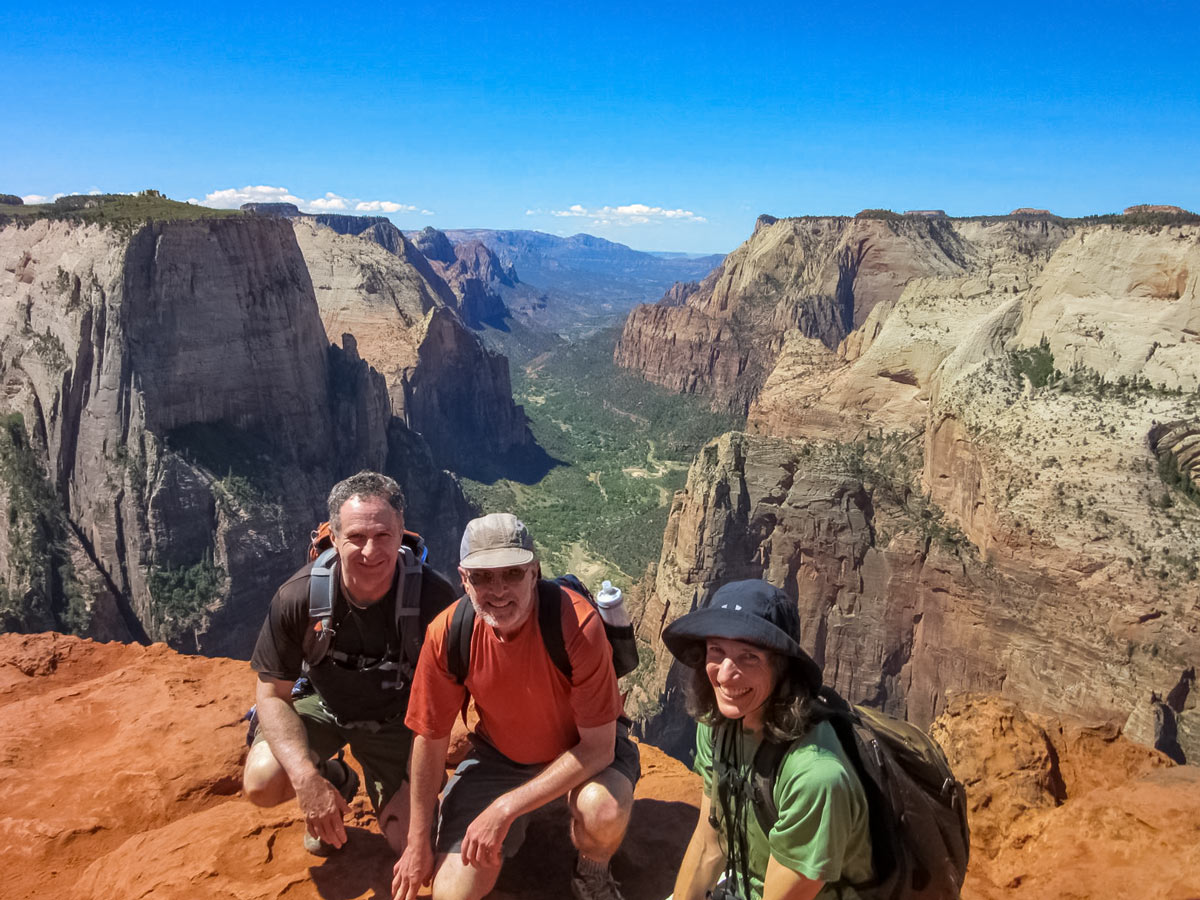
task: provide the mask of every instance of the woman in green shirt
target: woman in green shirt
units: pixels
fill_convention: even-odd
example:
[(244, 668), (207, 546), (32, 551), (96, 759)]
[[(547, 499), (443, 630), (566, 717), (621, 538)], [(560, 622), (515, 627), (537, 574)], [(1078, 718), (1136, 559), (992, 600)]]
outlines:
[[(735, 900), (803, 900), (856, 897), (853, 885), (869, 882), (872, 876), (867, 803), (863, 789), (830, 724), (813, 719), (810, 706), (823, 680), (819, 666), (799, 647), (800, 625), (796, 605), (783, 591), (762, 580), (744, 580), (723, 585), (698, 608), (665, 628), (662, 639), (672, 654), (691, 670), (688, 711), (698, 720), (695, 768), (704, 778), (705, 790), (698, 821), (676, 880), (673, 900), (703, 900), (707, 897)], [(766, 740), (788, 744), (773, 787), (778, 817), (765, 833), (753, 809), (751, 768), (756, 750)]]

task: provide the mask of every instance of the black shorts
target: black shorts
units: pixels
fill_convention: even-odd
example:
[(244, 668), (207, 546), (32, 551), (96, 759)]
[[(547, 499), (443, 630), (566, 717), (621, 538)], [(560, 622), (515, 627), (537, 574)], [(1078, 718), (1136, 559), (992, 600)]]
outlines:
[[(443, 791), (436, 844), (437, 853), (460, 853), (462, 841), (471, 822), (499, 796), (528, 782), (543, 770), (547, 764), (524, 765), (514, 762), (476, 735), (472, 735), (472, 750), (458, 767)], [(628, 736), (628, 726), (618, 721), (613, 763), (604, 771), (617, 771), (635, 786), (640, 774), (640, 759), (638, 747)], [(506, 859), (515, 855), (523, 842), (531, 813), (527, 813), (514, 821), (503, 842), (503, 854)]]

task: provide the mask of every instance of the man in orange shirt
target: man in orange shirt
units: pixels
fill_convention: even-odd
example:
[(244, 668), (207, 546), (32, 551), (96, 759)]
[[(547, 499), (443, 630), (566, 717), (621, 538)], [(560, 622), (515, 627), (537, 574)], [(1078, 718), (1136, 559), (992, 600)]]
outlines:
[[(566, 793), (571, 815), (571, 835), (579, 854), (570, 889), (576, 900), (622, 900), (608, 864), (624, 837), (639, 769), (637, 749), (618, 720), (623, 710), (609, 644), (599, 615), (586, 599), (564, 588), (539, 589), (540, 569), (526, 526), (510, 514), (492, 514), (469, 522), (461, 544), (459, 573), (474, 613), (463, 679), (452, 674), (451, 653), (462, 665), (463, 650), (451, 648), (455, 607), (446, 610), (429, 625), (417, 669), (405, 724), (414, 732), (411, 772), (411, 808), (407, 848), (395, 867), (393, 889), (396, 900), (414, 900), (420, 887), (432, 879), (434, 900), (479, 900), (493, 888), (505, 857), (513, 856), (523, 840), (528, 814)], [(480, 722), (471, 736), (472, 750), (444, 788), (435, 845), (431, 838), (451, 729), (469, 693), (474, 699)], [(549, 655), (541, 624), (549, 612), (558, 617), (571, 675), (567, 677)]]

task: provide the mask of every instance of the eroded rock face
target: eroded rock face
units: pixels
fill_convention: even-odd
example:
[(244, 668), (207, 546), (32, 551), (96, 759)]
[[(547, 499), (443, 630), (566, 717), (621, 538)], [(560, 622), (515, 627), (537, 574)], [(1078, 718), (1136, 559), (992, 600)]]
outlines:
[[(1093, 226), (1074, 233), (1045, 219), (953, 222), (972, 254), (969, 273), (914, 278), (894, 300), (881, 301), (835, 351), (792, 331), (751, 410), (747, 429), (781, 443), (747, 444), (735, 437), (695, 463), (698, 491), (676, 501), (642, 635), (647, 639), (717, 583), (749, 572), (792, 584), (813, 638), (813, 650), (836, 669), (893, 655), (906, 672), (899, 682), (869, 674), (878, 691), (858, 684), (855, 697), (877, 698), (921, 722), (938, 710), (942, 690), (998, 688), (1035, 710), (1067, 712), (1073, 702), (1124, 725), (1129, 736), (1184, 760), (1200, 753), (1192, 682), (1200, 651), (1196, 620), (1200, 606), (1200, 508), (1195, 501), (1200, 344), (1195, 342), (1200, 231), (1193, 225), (1146, 228)], [(872, 537), (856, 555), (795, 536), (765, 499), (734, 518), (711, 495), (783, 497), (783, 474), (793, 465), (830, 505), (847, 493), (841, 484), (812, 482), (812, 458), (830, 452), (836, 471), (859, 480), (868, 500), (860, 503)], [(879, 648), (851, 642), (831, 647), (824, 612), (874, 590), (902, 610), (936, 592), (940, 613), (919, 608), (920, 630), (898, 619), (869, 622), (856, 599), (852, 627), (878, 631)], [(895, 552), (914, 541), (931, 552), (940, 541), (957, 547), (954, 571), (931, 578), (928, 560), (900, 561)], [(840, 572), (815, 609), (805, 591)], [(917, 635), (938, 633), (923, 658)], [(671, 682), (662, 669), (657, 676), (671, 708)], [(816, 533), (846, 532), (841, 524), (808, 527)], [(745, 486), (764, 478), (757, 495)]]
[(968, 254), (965, 258), (966, 273), (913, 278), (897, 297), (876, 303), (863, 321), (837, 348), (822, 356), (791, 333), (748, 414), (748, 428), (764, 434), (852, 439), (870, 430), (909, 430), (923, 421), (927, 413), (932, 380), (945, 358), (968, 342), (976, 356), (1012, 337), (1019, 320), (1018, 299), (1027, 294), (1071, 229), (1043, 220), (1001, 219), (989, 221), (957, 220), (951, 223)]
[[(457, 300), (447, 284), (409, 242), (403, 241), (409, 256), (397, 256), (360, 237), (341, 235), (316, 223), (300, 220), (295, 223), (297, 240), (309, 268), (326, 332), (335, 340), (348, 333), (355, 338), (358, 353), (385, 376), (394, 414), (422, 435), (441, 464), (459, 471), (474, 471), (489, 460), (536, 446), (522, 409), (513, 403), (506, 358), (488, 350), (456, 313)], [(418, 258), (421, 266), (414, 265), (409, 257)]]
[(832, 348), (863, 322), (878, 303), (897, 300), (906, 284), (921, 276), (962, 274), (972, 262), (976, 252), (947, 221), (937, 219), (803, 218), (775, 219), (763, 216), (750, 239), (727, 257), (680, 306), (678, 295), (670, 294), (653, 307), (638, 307), (630, 314), (614, 356), (616, 364), (638, 371), (649, 380), (682, 392), (711, 395), (714, 407), (745, 413), (773, 367), (788, 333), (797, 331)]
[(502, 266), (496, 256), (481, 241), (467, 241), (451, 247), (451, 260), (432, 260), (435, 269), (450, 285), (459, 299), (459, 313), (469, 327), (478, 328), (485, 324), (500, 326), (509, 312), (503, 295), (515, 292), (519, 283), (513, 271)]
[[(322, 500), (334, 481), (363, 467), (381, 469), (387, 461), (391, 410), (383, 380), (350, 349), (329, 350), (307, 270), (287, 219), (248, 217), (109, 228), (43, 221), (0, 229), (0, 374), (2, 410), (17, 413), (66, 528), (65, 552), (74, 562), (76, 588), (58, 585), (59, 623), (69, 611), (72, 626), (102, 637), (169, 639), (178, 646), (224, 654), (247, 654), (276, 585), (302, 563), (310, 529), (325, 517)], [(11, 585), (23, 552), (10, 540), (0, 548), (0, 574)], [(430, 534), (430, 545), (453, 544), (458, 538)], [(424, 510), (413, 509), (410, 521), (420, 529)]]
[[(708, 445), (692, 466), (686, 488), (673, 502), (653, 591), (639, 615), (638, 634), (654, 648), (654, 663), (640, 671), (632, 702), (648, 738), (673, 752), (685, 752), (688, 728), (680, 694), (682, 676), (659, 640), (662, 627), (693, 608), (711, 589), (733, 579), (760, 577), (784, 588), (799, 604), (804, 647), (824, 668), (826, 681), (854, 702), (866, 702), (926, 727), (945, 707), (947, 694), (956, 691), (1001, 692), (1033, 710), (1085, 713), (1099, 721), (1136, 724), (1154, 702), (1171, 693), (1194, 663), (1195, 621), (1191, 614), (1127, 594), (1126, 585), (1108, 585), (1071, 555), (1040, 544), (1034, 559), (1029, 552), (985, 558), (962, 537), (933, 526), (925, 511), (892, 494), (879, 472), (855, 472), (855, 458), (836, 446), (776, 440), (732, 433)], [(1190, 737), (1195, 699), (1185, 688), (1171, 709), (1181, 723), (1179, 742), (1189, 759), (1200, 751)], [(1135, 736), (1151, 745), (1158, 739), (1152, 723)], [(1081, 602), (1081, 583), (1086, 583), (1087, 602)]]
[[(1024, 898), (1099, 897), (1117, 890), (1122, 896), (1152, 898), (1187, 898), (1200, 891), (1200, 853), (1193, 839), (1200, 802), (1200, 770), (1193, 766), (1174, 767), (1166, 756), (1129, 741), (1113, 728), (1070, 716), (1050, 717), (1032, 715), (1011, 702), (997, 697), (966, 696), (955, 698), (932, 730), (967, 791), (972, 851), (963, 897), (972, 898), (1009, 896)], [(1160, 862), (1152, 874), (1141, 868), (1152, 860)]]
[(427, 258), (435, 272), (445, 280), (456, 296), (459, 315), (470, 328), (477, 329), (488, 326), (507, 331), (506, 318), (513, 316), (528, 321), (545, 310), (548, 301), (545, 293), (521, 282), (513, 266), (504, 264), (482, 240), (470, 238), (452, 244), (446, 233), (427, 226), (414, 239), (414, 244)]

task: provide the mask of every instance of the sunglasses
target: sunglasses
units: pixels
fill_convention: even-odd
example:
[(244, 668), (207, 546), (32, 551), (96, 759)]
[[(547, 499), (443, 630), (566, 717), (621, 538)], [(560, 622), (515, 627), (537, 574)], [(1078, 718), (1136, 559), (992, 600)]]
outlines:
[(463, 570), (463, 576), (473, 587), (488, 587), (501, 583), (507, 586), (514, 586), (520, 583), (525, 577), (528, 570), (524, 568), (516, 567), (500, 570), (492, 569), (470, 570)]

